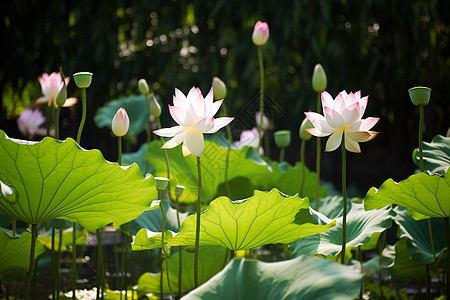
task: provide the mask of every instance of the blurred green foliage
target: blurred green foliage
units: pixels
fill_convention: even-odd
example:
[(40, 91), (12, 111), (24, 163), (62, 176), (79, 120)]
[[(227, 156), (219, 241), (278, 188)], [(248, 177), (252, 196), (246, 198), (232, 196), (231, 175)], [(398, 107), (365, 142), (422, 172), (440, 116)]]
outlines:
[[(417, 112), (410, 102), (407, 89), (417, 85), (425, 85), (432, 89), (431, 101), (426, 110), (426, 141), (436, 134), (445, 134), (449, 125), (450, 106), (447, 98), (450, 93), (450, 15), (450, 1), (336, 0), (262, 1), (252, 2), (231, 0), (201, 1), (154, 0), (150, 1), (102, 0), (97, 1), (83, 0), (54, 1), (23, 0), (19, 1), (2, 1), (1, 7), (0, 34), (1, 38), (0, 55), (2, 62), (0, 69), (1, 106), (0, 127), (7, 131), (19, 110), (41, 96), (37, 78), (44, 72), (56, 72), (61, 65), (67, 75), (80, 71), (94, 72), (93, 83), (88, 90), (89, 112), (91, 119), (97, 108), (112, 99), (138, 92), (137, 83), (140, 78), (146, 78), (154, 92), (160, 95), (165, 104), (171, 103), (175, 86), (186, 93), (194, 84), (207, 94), (213, 76), (219, 76), (228, 86), (227, 105), (229, 114), (239, 117), (235, 123), (235, 132), (255, 125), (253, 114), (257, 109), (259, 80), (256, 48), (251, 41), (253, 26), (257, 20), (268, 21), (270, 29), (269, 42), (263, 48), (266, 73), (266, 106), (276, 129), (289, 129), (296, 133), (304, 116), (302, 111), (315, 109), (316, 96), (311, 87), (311, 76), (315, 64), (321, 62), (328, 76), (328, 91), (334, 96), (343, 89), (350, 91), (362, 90), (363, 95), (371, 95), (366, 116), (377, 116), (382, 118), (374, 130), (382, 132), (370, 145), (363, 146), (363, 153), (374, 161), (373, 166), (386, 169), (405, 178), (397, 169), (411, 171), (410, 152), (417, 143)], [(88, 126), (88, 146), (102, 149), (103, 138), (96, 138), (98, 131), (91, 122)], [(297, 160), (298, 138), (286, 155), (291, 151), (291, 162)], [(163, 125), (170, 126), (170, 119), (166, 109), (162, 116)], [(69, 84), (69, 96), (80, 96), (74, 85)], [(381, 183), (383, 178), (378, 173), (373, 176)], [(80, 104), (75, 110), (79, 116)]]

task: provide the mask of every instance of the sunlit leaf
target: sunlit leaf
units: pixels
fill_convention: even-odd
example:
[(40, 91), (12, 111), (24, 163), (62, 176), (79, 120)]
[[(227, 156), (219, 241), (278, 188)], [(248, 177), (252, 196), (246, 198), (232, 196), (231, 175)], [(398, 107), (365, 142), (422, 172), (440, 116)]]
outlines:
[[(201, 158), (202, 174), (202, 181), (208, 183), (202, 185), (202, 202), (206, 204), (217, 197), (225, 195), (234, 200), (250, 197), (255, 189), (268, 191), (275, 187), (287, 195), (294, 195), (300, 192), (300, 186), (302, 175), (302, 165), (298, 164), (294, 167), (284, 163), (279, 164), (275, 162), (268, 164), (261, 158), (253, 148), (249, 147), (230, 151), (228, 172), (229, 192), (225, 184), (225, 176), (227, 149), (213, 142), (205, 141), (205, 150)], [(169, 157), (172, 195), (174, 199), (174, 189), (177, 184), (187, 187), (180, 198), (180, 202), (195, 202), (197, 198), (198, 181), (197, 176), (197, 163), (194, 155), (183, 157), (181, 149), (176, 148), (166, 150)], [(167, 177), (167, 168), (163, 150), (159, 141), (150, 142), (147, 153), (148, 160), (155, 168), (154, 175)], [(304, 195), (315, 195), (316, 174), (305, 168), (305, 180)], [(322, 188), (321, 195), (325, 196), (326, 190)]]
[(151, 202), (156, 196), (155, 182), (153, 177), (143, 178), (137, 164), (126, 168), (121, 167), (117, 164), (107, 162), (99, 150), (91, 150), (87, 151), (81, 148), (70, 138), (65, 141), (58, 141), (48, 137), (37, 143), (10, 139), (0, 130), (0, 179), (4, 184), (14, 187), (16, 196), (15, 203), (11, 203), (0, 195), (0, 210), (11, 216), (31, 224), (38, 224), (54, 218), (58, 218), (77, 222), (90, 231), (103, 227), (112, 222), (122, 224), (130, 221), (141, 215), (143, 211), (148, 210)]
[[(227, 253), (225, 248), (218, 246), (201, 246), (199, 249), (199, 284), (201, 285), (218, 272), (225, 266)], [(182, 271), (181, 292), (183, 294), (195, 288), (193, 272), (194, 268), (194, 252), (182, 250)], [(138, 285), (138, 291), (139, 295), (144, 295), (148, 293), (159, 294), (160, 288), (160, 274), (145, 273), (139, 278)], [(175, 252), (168, 258), (169, 276), (172, 290), (176, 295), (178, 291), (179, 252)], [(163, 291), (165, 295), (171, 294), (168, 288), (165, 264), (164, 263), (162, 272), (163, 276)]]
[[(424, 142), (423, 145), (423, 152), (424, 168), (432, 173), (436, 173), (445, 174), (450, 164), (450, 137), (445, 137), (440, 135), (436, 135), (430, 143)], [(419, 154), (417, 150), (416, 155), (416, 163), (419, 164)]]
[(366, 210), (378, 209), (390, 204), (394, 204), (402, 206), (408, 209), (411, 216), (415, 219), (420, 219), (426, 217), (446, 217), (450, 215), (450, 176), (448, 171), (444, 177), (423, 173), (412, 175), (407, 179), (398, 183), (395, 182), (391, 179), (386, 180), (379, 189), (371, 188), (366, 195), (364, 204)]
[[(314, 223), (309, 210), (309, 202), (307, 198), (302, 199), (298, 196), (284, 196), (277, 189), (267, 192), (255, 191), (255, 195), (245, 200), (231, 201), (226, 197), (220, 197), (211, 202), (207, 210), (202, 213), (200, 233), (200, 245), (219, 245), (232, 250), (243, 250), (274, 243), (288, 243), (302, 237), (322, 232), (333, 226), (334, 221), (327, 225), (318, 225)], [(180, 232), (176, 235), (169, 230), (165, 236), (167, 246), (193, 246), (195, 241), (196, 215), (191, 215), (184, 220)], [(138, 233), (132, 246), (134, 251), (161, 247), (161, 234), (142, 229)]]
[[(22, 282), (24, 279), (29, 268), (31, 240), (31, 235), (29, 232), (25, 232), (18, 238), (12, 238), (7, 233), (0, 229), (0, 281), (5, 281), (7, 282), (11, 281)], [(44, 246), (37, 240), (35, 251), (35, 259), (44, 252)]]
[[(73, 240), (73, 228), (68, 228), (63, 231), (63, 237), (61, 243), (61, 251), (71, 251)], [(52, 242), (51, 231), (48, 231), (38, 237), (38, 240), (46, 247), (51, 250), (52, 246)], [(85, 230), (81, 231), (77, 231), (76, 236), (76, 244), (81, 246), (82, 245), (86, 245), (86, 240), (88, 232)], [(60, 231), (56, 230), (54, 245), (54, 251), (59, 251)]]
[[(397, 214), (394, 218), (394, 221), (398, 224), (399, 228), (400, 238), (407, 237), (407, 251), (408, 255), (418, 262), (424, 264), (429, 264), (434, 262), (433, 249), (431, 242), (430, 234), (428, 224), (428, 220), (421, 220), (417, 221), (410, 217), (406, 209), (402, 207), (398, 206), (395, 209)], [(447, 246), (446, 242), (443, 218), (430, 218), (436, 259), (443, 253)]]
[[(346, 247), (356, 248), (361, 245), (363, 250), (374, 248), (381, 232), (391, 227), (392, 223), (392, 216), (396, 214), (388, 207), (377, 210), (365, 211), (362, 204), (353, 203), (350, 211), (347, 215), (346, 236)], [(333, 256), (341, 252), (342, 248), (343, 227), (342, 225), (343, 217), (336, 218), (336, 225), (325, 232), (315, 235), (302, 238), (297, 240), (291, 244), (294, 257), (303, 254), (309, 255), (314, 254), (332, 255)], [(322, 215), (322, 223), (328, 224), (332, 221)]]
[(183, 298), (187, 300), (202, 299), (214, 300), (219, 299), (232, 299), (236, 300), (253, 299), (263, 300), (268, 299), (316, 299), (320, 300), (339, 299), (351, 299), (359, 294), (361, 275), (351, 267), (338, 264), (332, 261), (311, 257), (302, 256), (289, 260), (280, 262), (268, 263), (255, 260), (232, 260), (224, 269), (198, 288), (192, 291)]

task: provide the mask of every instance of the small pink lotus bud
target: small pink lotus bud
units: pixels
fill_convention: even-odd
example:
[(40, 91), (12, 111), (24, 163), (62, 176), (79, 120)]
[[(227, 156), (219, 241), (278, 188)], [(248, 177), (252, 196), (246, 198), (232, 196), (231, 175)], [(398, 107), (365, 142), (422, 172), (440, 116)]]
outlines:
[(254, 30), (252, 36), (253, 43), (258, 46), (260, 46), (264, 45), (267, 41), (269, 37), (269, 28), (267, 23), (265, 22), (258, 21), (255, 25)]
[(112, 130), (115, 135), (119, 137), (120, 137), (124, 136), (127, 132), (129, 127), (129, 118), (127, 114), (125, 109), (121, 107), (117, 112), (114, 117), (112, 121)]

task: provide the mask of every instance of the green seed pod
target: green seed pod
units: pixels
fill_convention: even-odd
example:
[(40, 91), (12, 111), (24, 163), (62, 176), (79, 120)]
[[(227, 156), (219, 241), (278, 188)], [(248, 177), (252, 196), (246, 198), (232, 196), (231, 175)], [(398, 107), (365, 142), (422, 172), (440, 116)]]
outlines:
[(169, 179), (164, 177), (155, 177), (156, 185), (156, 189), (161, 191), (166, 189), (167, 186), (169, 182)]
[(430, 102), (431, 89), (427, 87), (418, 86), (420, 87), (415, 87), (411, 88), (408, 90), (412, 103), (417, 106), (422, 105), (426, 105)]
[(288, 130), (281, 130), (274, 132), (274, 137), (276, 145), (280, 148), (285, 148), (289, 146), (291, 142), (291, 132)]
[(73, 75), (75, 82), (78, 88), (87, 88), (91, 85), (92, 79), (93, 74), (89, 72), (78, 72)]

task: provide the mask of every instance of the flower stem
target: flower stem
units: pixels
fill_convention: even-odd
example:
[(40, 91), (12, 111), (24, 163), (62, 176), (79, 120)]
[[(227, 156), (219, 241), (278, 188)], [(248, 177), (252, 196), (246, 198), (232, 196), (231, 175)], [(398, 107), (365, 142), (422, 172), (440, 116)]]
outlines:
[(150, 120), (151, 114), (151, 109), (150, 102), (149, 98), (147, 94), (145, 94), (145, 99), (147, 107), (147, 125), (149, 126), (147, 132), (147, 138), (146, 142), (149, 143), (151, 139), (151, 124)]
[(57, 271), (56, 270), (57, 268), (55, 256), (56, 253), (55, 248), (55, 238), (56, 236), (54, 227), (52, 227), (51, 232), (51, 271), (52, 299), (56, 299), (56, 275)]
[[(178, 295), (181, 299), (181, 290), (182, 272), (182, 248), (180, 245), (179, 250), (179, 261), (178, 280)], [(177, 218), (178, 230), (182, 229), (181, 228), (180, 216), (179, 209), (179, 198), (177, 195), (176, 200), (176, 204)]]
[(82, 88), (82, 118), (79, 127), (77, 135), (77, 143), (80, 144), (81, 138), (81, 136), (86, 119), (87, 110), (86, 103), (86, 88)]
[[(321, 141), (319, 137), (317, 137), (316, 140), (316, 197), (315, 210), (318, 211), (319, 207), (319, 198), (320, 178), (321, 158)], [(317, 113), (321, 114), (322, 109), (321, 108), (320, 93), (317, 93), (316, 109)]]
[(285, 149), (283, 146), (281, 149), (280, 147), (280, 152), (279, 161), (280, 163), (284, 161)]
[(59, 122), (60, 112), (61, 108), (58, 106), (56, 111), (55, 122), (55, 138), (58, 139), (59, 139)]
[(118, 163), (120, 167), (122, 163), (122, 137), (118, 137)]
[(305, 149), (306, 141), (304, 140), (301, 141), (300, 159), (302, 170), (302, 176), (300, 190), (300, 196), (303, 197), (303, 193), (305, 178), (306, 171), (305, 158)]
[(419, 150), (420, 164), (420, 168), (421, 172), (424, 172), (423, 152), (423, 135), (424, 115), (424, 105), (419, 105), (419, 112), (420, 116), (419, 123), (419, 132), (418, 136), (419, 142)]
[[(363, 263), (362, 254), (361, 245), (359, 245), (358, 248), (358, 255), (360, 266), (360, 271), (362, 277), (364, 274), (363, 269)], [(363, 285), (364, 281), (363, 278), (361, 278), (360, 292), (359, 299), (363, 299)]]
[(257, 149), (258, 151), (261, 146), (261, 140), (262, 136), (261, 132), (263, 123), (264, 101), (264, 84), (265, 78), (263, 61), (262, 46), (258, 46), (258, 60), (259, 64), (260, 80), (260, 89), (259, 93), (260, 107), (260, 120), (258, 128), (258, 134), (259, 140)]
[(59, 239), (58, 250), (56, 259), (57, 267), (56, 272), (57, 270), (57, 274), (56, 293), (56, 298), (54, 299), (58, 300), (60, 299), (60, 295), (61, 279), (59, 268), (61, 259), (61, 252), (63, 236), (63, 229), (59, 229)]
[[(232, 138), (232, 135), (231, 130), (229, 125), (226, 125), (227, 135), (228, 141), (226, 158), (225, 167), (225, 184), (228, 196), (230, 197), (231, 195), (231, 190), (229, 186), (228, 177), (229, 158), (230, 154)], [(222, 108), (223, 106), (224, 115), (226, 116), (228, 115), (225, 103), (223, 103)]]
[(101, 228), (100, 228), (96, 230), (97, 244), (98, 251), (97, 262), (97, 292), (96, 299), (103, 299), (103, 292), (104, 288), (103, 284), (104, 280), (104, 268), (103, 253), (102, 236), (102, 232)]
[[(164, 149), (165, 158), (167, 171), (167, 177), (169, 180), (167, 187), (169, 199), (170, 200), (172, 199), (171, 194), (170, 174), (170, 165), (167, 149)], [(161, 129), (161, 125), (160, 118), (158, 117), (156, 118), (157, 122), (158, 129)], [(165, 144), (164, 143), (164, 141), (163, 137), (160, 137), (161, 145)]]
[(346, 229), (347, 207), (347, 201), (346, 180), (346, 157), (345, 140), (345, 136), (343, 133), (342, 138), (341, 148), (342, 150), (342, 183), (343, 205), (343, 224), (342, 222), (343, 230), (342, 246), (341, 255), (341, 264), (345, 264), (345, 260), (346, 240)]
[[(450, 250), (447, 250), (447, 269), (446, 267), (447, 275), (446, 286), (447, 298), (450, 294), (450, 279), (449, 281), (450, 275)], [(449, 217), (445, 217), (444, 219), (445, 233), (446, 235), (447, 249), (450, 249), (450, 240)]]
[(37, 235), (37, 224), (31, 224), (31, 242), (30, 253), (29, 270), (27, 274), (26, 281), (25, 299), (27, 300), (30, 299), (30, 293), (32, 278), (34, 271), (35, 251)]
[(201, 210), (202, 186), (201, 170), (201, 166), (200, 157), (197, 157), (198, 180), (198, 196), (197, 205), (196, 232), (195, 246), (194, 255), (194, 281), (195, 287), (199, 287), (198, 274), (198, 270), (199, 248), (200, 232)]
[(76, 250), (76, 222), (72, 222), (72, 231), (73, 229), (72, 236), (72, 276), (71, 280), (72, 284), (72, 299), (75, 300), (76, 298), (76, 290), (77, 272), (77, 268), (76, 257), (77, 259)]
[[(168, 262), (167, 253), (165, 249), (165, 242), (164, 238), (166, 226), (166, 218), (165, 211), (163, 205), (163, 201), (161, 195), (161, 191), (158, 190), (158, 197), (160, 200), (160, 207), (162, 216), (162, 220), (163, 224), (162, 224), (161, 245), (162, 253), (164, 258), (166, 270), (166, 274), (168, 285), (168, 286), (172, 299), (175, 299), (171, 288), (169, 276)], [(162, 272), (161, 273), (161, 277), (163, 276)], [(161, 267), (161, 271), (162, 271), (162, 266)]]

